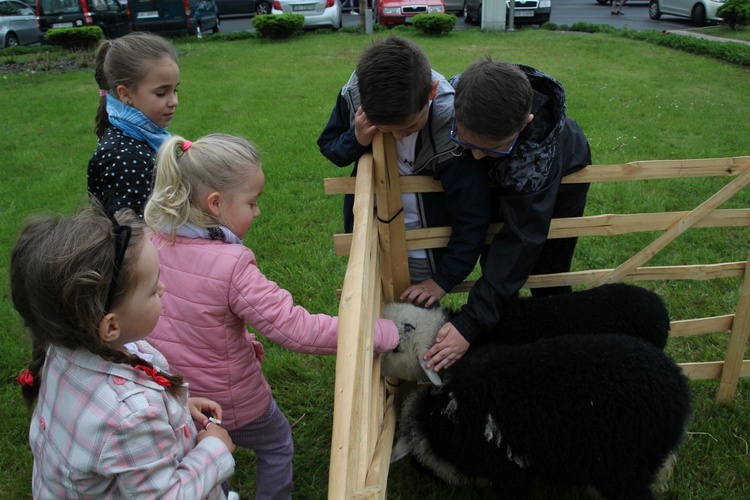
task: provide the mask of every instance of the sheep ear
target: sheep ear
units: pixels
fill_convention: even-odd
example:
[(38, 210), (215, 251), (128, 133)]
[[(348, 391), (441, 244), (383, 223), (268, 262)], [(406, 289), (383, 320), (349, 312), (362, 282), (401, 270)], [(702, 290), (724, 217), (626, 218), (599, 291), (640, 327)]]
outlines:
[(403, 458), (411, 453), (411, 446), (407, 443), (408, 439), (402, 438), (398, 439), (393, 447), (390, 459), (390, 463), (392, 464)]
[(427, 367), (426, 364), (427, 362), (423, 359), (424, 355), (427, 351), (426, 349), (420, 351), (419, 356), (418, 354), (419, 363), (430, 382), (436, 386), (442, 386), (442, 381), (437, 373), (432, 370), (432, 369)]

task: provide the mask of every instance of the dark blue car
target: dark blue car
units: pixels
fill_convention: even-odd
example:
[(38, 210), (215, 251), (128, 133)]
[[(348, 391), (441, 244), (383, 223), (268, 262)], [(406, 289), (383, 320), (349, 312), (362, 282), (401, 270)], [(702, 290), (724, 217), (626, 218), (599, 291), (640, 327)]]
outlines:
[(206, 32), (218, 33), (220, 29), (220, 21), (218, 9), (215, 0), (128, 0), (128, 10), (132, 26), (134, 31), (147, 31), (167, 35), (182, 35), (186, 34), (200, 36)]

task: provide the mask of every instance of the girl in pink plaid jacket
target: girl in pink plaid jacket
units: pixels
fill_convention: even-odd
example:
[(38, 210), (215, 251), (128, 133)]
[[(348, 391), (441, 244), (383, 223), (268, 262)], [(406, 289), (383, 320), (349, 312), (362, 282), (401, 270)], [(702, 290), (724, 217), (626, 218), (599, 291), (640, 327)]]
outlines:
[(33, 358), (28, 368), (18, 377), (27, 405), (33, 409), (29, 439), (34, 458), (32, 485), (34, 498), (225, 498), (220, 485), (234, 472), (233, 445), (226, 430), (211, 422), (208, 415), (220, 419), (223, 411), (217, 403), (203, 398), (189, 398), (181, 376), (170, 374), (164, 356), (142, 339), (150, 333), (159, 317), (164, 286), (159, 279), (157, 252), (132, 212), (121, 213), (111, 220), (96, 206), (68, 219), (39, 218), (28, 222), (13, 250), (10, 269), (12, 300), (30, 332), (33, 345)]

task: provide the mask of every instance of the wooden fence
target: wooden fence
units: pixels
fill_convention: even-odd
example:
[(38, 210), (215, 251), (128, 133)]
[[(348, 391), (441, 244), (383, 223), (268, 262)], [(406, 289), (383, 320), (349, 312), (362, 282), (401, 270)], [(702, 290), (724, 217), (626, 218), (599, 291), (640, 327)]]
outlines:
[[(409, 283), (406, 249), (435, 248), (447, 245), (450, 228), (431, 228), (405, 231), (401, 211), (401, 192), (433, 192), (442, 190), (439, 182), (424, 176), (398, 177), (395, 143), (392, 136), (378, 133), (373, 144), (373, 153), (360, 158), (357, 177), (325, 179), (326, 194), (355, 193), (354, 233), (333, 236), (337, 254), (349, 256), (339, 307), (340, 320), (328, 499), (385, 498), (389, 463), (396, 421), (396, 393), (380, 375), (379, 357), (372, 354), (374, 319), (379, 316), (381, 304), (396, 300)], [(719, 379), (717, 402), (731, 402), (741, 377), (750, 377), (750, 360), (743, 360), (750, 330), (750, 272), (746, 261), (670, 266), (642, 267), (672, 241), (691, 227), (750, 227), (750, 209), (718, 209), (721, 205), (743, 189), (750, 181), (750, 157), (730, 158), (633, 162), (628, 164), (590, 166), (563, 179), (564, 183), (631, 181), (695, 177), (733, 177), (719, 191), (690, 211), (629, 214), (607, 214), (552, 220), (549, 238), (609, 236), (648, 231), (662, 232), (650, 244), (614, 269), (595, 269), (566, 273), (531, 276), (525, 286), (529, 288), (565, 285), (598, 285), (611, 282), (655, 280), (706, 280), (742, 276), (739, 298), (734, 314), (672, 321), (670, 338), (729, 331), (728, 345), (723, 360), (679, 363), (689, 379)], [(468, 291), (473, 283), (465, 282), (451, 292)], [(499, 228), (494, 224), (488, 233), (488, 242)]]

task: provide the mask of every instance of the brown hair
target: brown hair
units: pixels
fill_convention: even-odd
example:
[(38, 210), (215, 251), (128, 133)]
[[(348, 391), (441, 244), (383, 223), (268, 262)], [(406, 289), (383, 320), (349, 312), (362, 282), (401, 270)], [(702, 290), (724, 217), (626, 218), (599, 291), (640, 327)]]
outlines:
[[(109, 347), (99, 336), (99, 325), (106, 313), (105, 306), (115, 267), (116, 239), (113, 222), (106, 216), (100, 206), (95, 205), (74, 216), (61, 218), (37, 217), (28, 221), (17, 241), (11, 255), (10, 270), (11, 296), (15, 308), (21, 316), (32, 340), (32, 359), (28, 368), (34, 379), (34, 384), (21, 386), (27, 407), (32, 407), (38, 396), (41, 375), (48, 345), (58, 345), (71, 349), (86, 349), (108, 361), (134, 366), (138, 364), (153, 367), (151, 363), (125, 351)], [(116, 218), (119, 224), (131, 226), (130, 241), (122, 262), (112, 305), (116, 305), (131, 293), (136, 281), (135, 268), (145, 236), (143, 226), (131, 210), (117, 212)], [(171, 383), (167, 389), (175, 395), (184, 391), (182, 376), (160, 373)]]
[(378, 125), (401, 125), (428, 103), (432, 85), (432, 76), (429, 60), (423, 49), (414, 42), (398, 36), (393, 36), (383, 39), (377, 39), (360, 54), (356, 70), (362, 108), (371, 122)]
[[(101, 42), (95, 54), (95, 78), (100, 90), (105, 90), (117, 97), (117, 86), (122, 85), (135, 88), (146, 76), (153, 62), (168, 57), (177, 63), (178, 57), (175, 48), (165, 39), (157, 35), (146, 32), (132, 32), (122, 37)], [(106, 129), (110, 124), (106, 108), (106, 95), (100, 97), (95, 123), (95, 131), (98, 137), (102, 137)]]
[(530, 112), (533, 96), (533, 90), (527, 77), (520, 68), (508, 62), (497, 62), (487, 58), (472, 63), (462, 74), (456, 86), (454, 102), (456, 121), (474, 136), (489, 140), (504, 140), (519, 132)]

